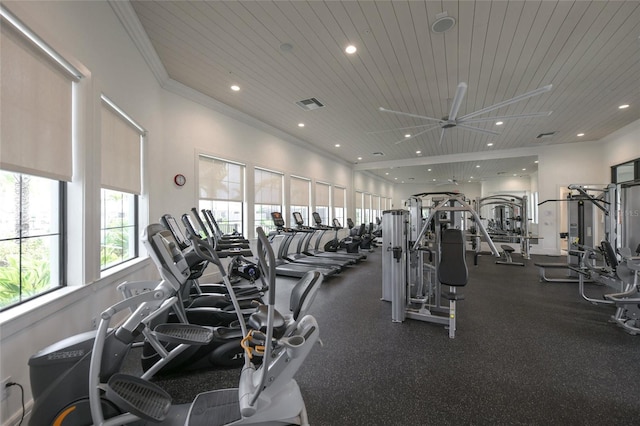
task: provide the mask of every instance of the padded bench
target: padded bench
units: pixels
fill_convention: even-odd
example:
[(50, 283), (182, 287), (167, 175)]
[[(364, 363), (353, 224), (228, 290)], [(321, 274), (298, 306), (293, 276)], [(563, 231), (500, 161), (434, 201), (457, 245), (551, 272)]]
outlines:
[(520, 266), (525, 266), (524, 262), (515, 262), (512, 257), (512, 253), (515, 252), (515, 249), (509, 245), (503, 244), (501, 245), (502, 253), (502, 259), (495, 262), (497, 264), (511, 265)]

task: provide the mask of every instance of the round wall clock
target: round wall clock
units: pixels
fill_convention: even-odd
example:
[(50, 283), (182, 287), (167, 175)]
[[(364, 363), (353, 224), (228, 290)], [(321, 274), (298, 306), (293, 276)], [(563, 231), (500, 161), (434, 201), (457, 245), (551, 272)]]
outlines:
[(186, 180), (185, 176), (181, 174), (177, 174), (174, 178), (174, 183), (179, 186), (181, 186), (185, 185), (186, 181)]

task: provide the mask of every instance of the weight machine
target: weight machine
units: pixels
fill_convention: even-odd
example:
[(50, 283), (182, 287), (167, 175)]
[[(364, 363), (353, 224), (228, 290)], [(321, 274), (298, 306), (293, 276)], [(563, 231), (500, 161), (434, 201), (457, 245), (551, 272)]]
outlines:
[[(465, 222), (465, 214), (470, 214), (475, 221), (478, 229), (490, 247), (494, 256), (501, 257), (475, 210), (466, 202), (462, 194), (446, 192), (416, 194), (407, 201), (408, 210), (388, 210), (383, 212), (382, 226), (383, 232), (383, 260), (382, 300), (392, 302), (392, 322), (403, 322), (406, 318), (446, 325), (450, 338), (454, 338), (456, 329), (456, 302), (463, 299), (463, 295), (457, 292), (457, 287), (467, 285), (467, 271), (465, 257), (465, 236), (462, 228)], [(432, 204), (429, 208), (429, 217), (424, 221), (422, 214), (422, 198), (431, 194)]]
[[(597, 246), (598, 242), (594, 240), (594, 208), (601, 210), (604, 216), (604, 240), (609, 242), (615, 250), (619, 245), (617, 230), (617, 208), (619, 204), (617, 186), (611, 183), (602, 189), (589, 188), (581, 185), (572, 184), (567, 187), (572, 191), (565, 199), (558, 199), (546, 200), (538, 204), (539, 205), (549, 202), (568, 202), (568, 229), (566, 234), (560, 234), (568, 239), (568, 255), (566, 264), (554, 263), (534, 263), (539, 269), (540, 281), (553, 282), (579, 282), (580, 277), (577, 270), (583, 267), (584, 250), (580, 247), (592, 247)], [(567, 277), (555, 278), (545, 276), (546, 269), (562, 269), (567, 270)]]
[[(532, 241), (537, 244), (538, 236), (532, 236), (529, 226), (530, 219), (528, 215), (528, 197), (509, 194), (496, 194), (482, 198), (476, 199), (477, 211), (482, 215), (483, 207), (492, 207), (494, 217), (488, 221), (487, 228), (494, 242), (500, 242), (520, 244), (520, 252), (523, 259), (531, 259), (530, 250)], [(507, 264), (511, 264), (524, 266), (524, 263), (511, 261), (511, 252), (515, 251), (512, 247), (505, 245), (501, 245), (505, 259), (496, 263)]]

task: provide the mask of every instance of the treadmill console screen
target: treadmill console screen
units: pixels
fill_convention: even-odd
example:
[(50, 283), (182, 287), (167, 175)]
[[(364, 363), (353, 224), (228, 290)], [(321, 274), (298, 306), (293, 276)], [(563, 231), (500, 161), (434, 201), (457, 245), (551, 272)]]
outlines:
[(191, 242), (185, 235), (178, 225), (177, 221), (175, 219), (172, 215), (167, 214), (162, 216), (161, 220), (165, 226), (169, 229), (173, 235), (178, 246), (183, 249), (191, 245)]
[(273, 222), (276, 227), (284, 227), (285, 223), (283, 218), (281, 212), (272, 212), (271, 214)]
[(340, 221), (336, 218), (334, 218), (332, 222), (334, 227), (338, 228), (342, 228)]
[(313, 212), (312, 215), (315, 222), (318, 225), (322, 224), (322, 219), (319, 214), (318, 212)]
[(297, 225), (303, 225), (304, 223), (303, 217), (302, 216), (300, 212), (293, 212), (293, 218)]

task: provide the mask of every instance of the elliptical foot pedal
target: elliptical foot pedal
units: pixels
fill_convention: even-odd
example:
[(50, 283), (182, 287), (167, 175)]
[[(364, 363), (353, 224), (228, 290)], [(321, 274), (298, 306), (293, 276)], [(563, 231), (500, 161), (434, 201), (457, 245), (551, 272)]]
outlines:
[(238, 388), (226, 389), (207, 392), (198, 394), (192, 404), (188, 414), (188, 420), (187, 424), (190, 426), (219, 426), (231, 423), (241, 419), (241, 415), (239, 405), (239, 399)]
[(143, 419), (158, 422), (163, 421), (167, 415), (171, 406), (172, 400), (169, 394), (158, 386), (141, 378), (120, 373), (116, 373), (109, 379), (106, 389), (106, 398), (111, 401), (124, 411), (129, 412)]
[(154, 333), (159, 340), (170, 343), (196, 345), (207, 345), (213, 338), (213, 328), (209, 327), (192, 324), (170, 324), (160, 324), (154, 328)]

